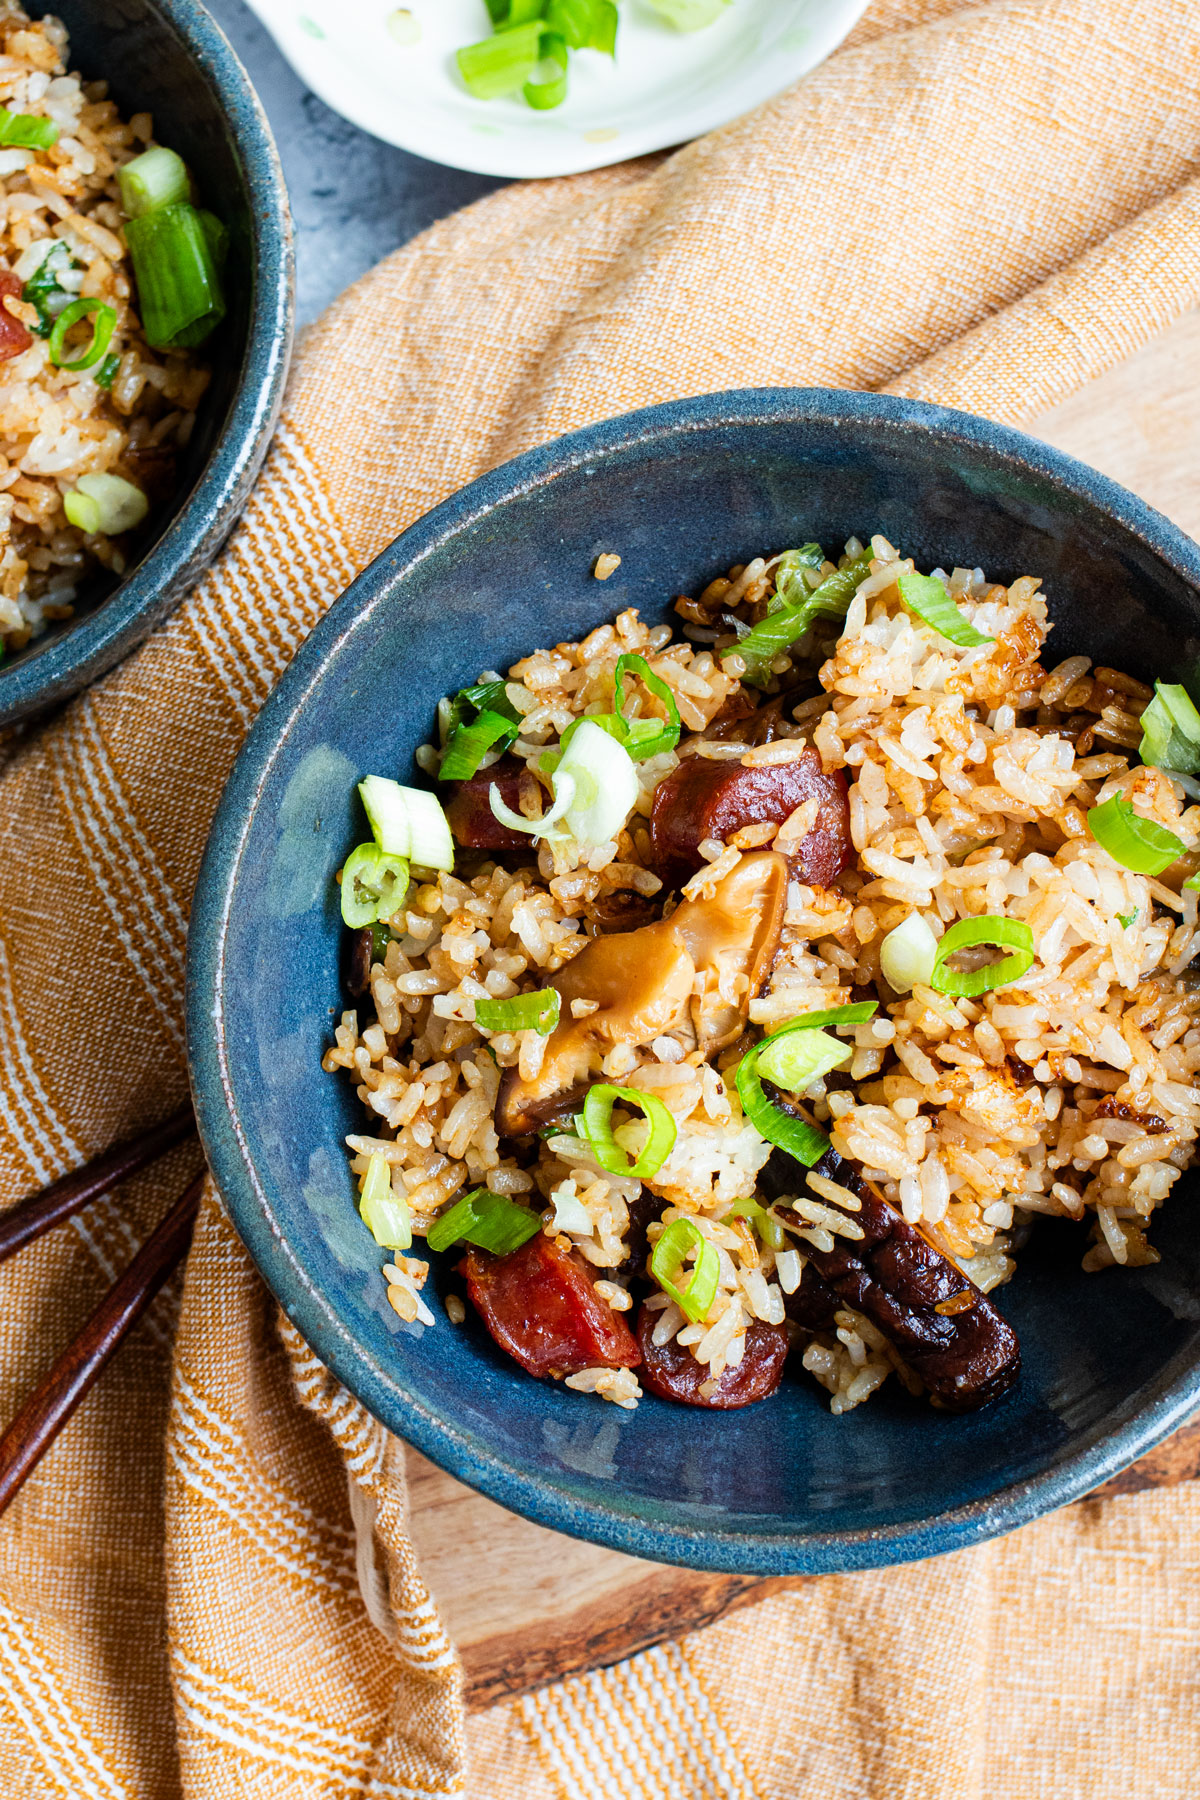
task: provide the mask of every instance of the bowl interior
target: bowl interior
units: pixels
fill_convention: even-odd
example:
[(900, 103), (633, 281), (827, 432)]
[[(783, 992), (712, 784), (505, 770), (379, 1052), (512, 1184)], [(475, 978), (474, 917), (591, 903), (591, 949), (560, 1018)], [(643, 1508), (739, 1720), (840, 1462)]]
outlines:
[[(1192, 1404), (1200, 1322), (1200, 1250), (1188, 1228), (1186, 1193), (1170, 1203), (1152, 1235), (1164, 1258), (1156, 1268), (1083, 1276), (1081, 1232), (1042, 1228), (998, 1301), (1020, 1334), (1025, 1370), (1016, 1391), (979, 1415), (950, 1420), (890, 1384), (867, 1405), (838, 1420), (807, 1376), (791, 1373), (775, 1398), (739, 1413), (705, 1414), (647, 1398), (630, 1414), (521, 1374), (474, 1321), (453, 1328), (434, 1299), (437, 1327), (403, 1326), (386, 1303), (376, 1250), (358, 1221), (341, 1139), (362, 1126), (349, 1082), (318, 1067), (343, 1000), (334, 870), (363, 831), (352, 786), (365, 771), (407, 775), (441, 695), (542, 645), (577, 637), (630, 604), (655, 620), (732, 563), (814, 537), (827, 546), (880, 529), (926, 567), (980, 564), (999, 580), (1040, 573), (1052, 606), (1052, 661), (1079, 649), (1143, 676), (1178, 678), (1193, 668), (1199, 622), (1195, 551), (1161, 519), (1092, 473), (1014, 433), (912, 403), (803, 393), (724, 396), (673, 405), (587, 431), (486, 477), (402, 537), (346, 594), (308, 643), (260, 719), (221, 809), (193, 914), (191, 1023), (194, 1075), (206, 1146), (235, 1220), (279, 1296), (317, 1350), (388, 1426), (495, 1497), (552, 1524), (644, 1554), (706, 1566), (779, 1571), (849, 1566), (929, 1553), (1005, 1527), (1086, 1489), (1146, 1447)], [(622, 566), (604, 586), (589, 575), (597, 552), (618, 551)]]
[[(100, 570), (79, 587), (73, 618), (52, 625), (22, 650), (8, 657), (0, 674), (0, 699), (7, 671), (45, 659), (57, 661), (59, 643), (145, 563), (185, 506), (229, 422), (245, 366), (258, 270), (249, 178), (236, 132), (241, 116), (223, 98), (212, 62), (199, 56), (168, 8), (151, 0), (117, 0), (102, 6), (92, 0), (55, 0), (53, 11), (66, 25), (70, 40), (70, 67), (86, 80), (104, 80), (123, 117), (145, 109), (153, 114), (156, 137), (182, 155), (197, 180), (201, 203), (217, 213), (230, 231), (225, 283), (228, 312), (218, 329), (198, 353), (212, 370), (212, 379), (201, 403), (192, 437), (179, 463), (177, 492), (169, 504), (156, 509), (145, 532), (137, 537), (124, 576)], [(200, 28), (216, 35), (216, 26), (205, 16)]]

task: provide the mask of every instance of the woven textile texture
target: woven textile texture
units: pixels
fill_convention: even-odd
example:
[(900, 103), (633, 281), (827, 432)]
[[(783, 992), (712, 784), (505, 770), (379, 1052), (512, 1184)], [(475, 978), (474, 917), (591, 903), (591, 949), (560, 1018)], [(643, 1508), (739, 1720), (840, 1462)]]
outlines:
[[(10, 746), (0, 777), (0, 1196), (8, 1203), (181, 1102), (185, 1089), (182, 1001), (185, 920), (209, 819), (248, 725), (304, 635), (352, 575), (419, 514), (489, 466), (554, 434), (645, 403), (731, 386), (808, 383), (890, 389), (1018, 421), (1110, 366), (1200, 300), (1200, 13), (1192, 0), (879, 0), (842, 53), (761, 111), (670, 157), (499, 192), (392, 257), (340, 299), (303, 343), (271, 458), (236, 537), (198, 589), (142, 651), (48, 726)], [(211, 1193), (183, 1279), (160, 1299), (0, 1526), (0, 1793), (132, 1800), (472, 1794), (482, 1800), (641, 1800), (642, 1795), (841, 1800), (1166, 1800), (1192, 1793), (1200, 1760), (1200, 1496), (1194, 1488), (1082, 1505), (997, 1543), (928, 1565), (810, 1583), (630, 1663), (465, 1720), (460, 1672), (407, 1538), (402, 1452), (286, 1330)], [(8, 1416), (193, 1171), (184, 1151), (0, 1270), (0, 1409)]]

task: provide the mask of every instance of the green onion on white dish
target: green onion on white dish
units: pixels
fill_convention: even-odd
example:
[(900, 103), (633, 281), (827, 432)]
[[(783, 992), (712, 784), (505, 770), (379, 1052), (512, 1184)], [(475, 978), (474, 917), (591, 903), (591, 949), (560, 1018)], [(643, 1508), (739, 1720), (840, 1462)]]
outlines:
[[(687, 141), (749, 111), (807, 73), (837, 47), (865, 10), (865, 0), (614, 0), (559, 0), (554, 16), (547, 19), (547, 0), (351, 0), (248, 0), (300, 75), (325, 102), (366, 131), (425, 158), (480, 173), (523, 178), (553, 176), (606, 165)], [(482, 86), (471, 92), (458, 53), (474, 45), (482, 54)], [(498, 49), (497, 24), (524, 36)], [(496, 74), (511, 47), (511, 62)]]

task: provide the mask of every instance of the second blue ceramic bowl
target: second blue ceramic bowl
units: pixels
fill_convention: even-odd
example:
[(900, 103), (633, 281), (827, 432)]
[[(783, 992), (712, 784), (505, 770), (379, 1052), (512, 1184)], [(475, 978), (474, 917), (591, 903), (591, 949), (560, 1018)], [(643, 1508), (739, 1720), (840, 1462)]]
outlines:
[[(1200, 649), (1200, 551), (1164, 519), (1106, 479), (1030, 438), (966, 415), (884, 397), (815, 391), (758, 391), (677, 402), (581, 431), (488, 474), (410, 528), (354, 583), (304, 645), (250, 734), (216, 819), (191, 917), (189, 1026), (194, 1088), (205, 1149), (236, 1224), (283, 1307), (319, 1355), (382, 1422), (460, 1478), (537, 1521), (643, 1556), (709, 1569), (781, 1574), (861, 1567), (929, 1555), (997, 1534), (1085, 1493), (1166, 1435), (1200, 1400), (1200, 1242), (1190, 1223), (1194, 1176), (1155, 1222), (1158, 1267), (1083, 1275), (1079, 1228), (1043, 1225), (998, 1301), (1021, 1337), (1024, 1373), (1011, 1394), (976, 1416), (950, 1418), (906, 1397), (896, 1384), (841, 1420), (807, 1377), (788, 1378), (777, 1396), (744, 1412), (705, 1414), (647, 1397), (632, 1414), (526, 1376), (470, 1321), (406, 1327), (386, 1303), (378, 1253), (360, 1223), (341, 1140), (360, 1125), (350, 1084), (322, 1074), (319, 1062), (340, 1009), (341, 930), (333, 874), (360, 833), (353, 784), (367, 770), (406, 776), (442, 694), (636, 605), (652, 620), (671, 616), (670, 599), (760, 551), (881, 530), (925, 567), (980, 564), (999, 581), (1038, 573), (1052, 602), (1054, 661), (1079, 650), (1140, 675), (1180, 679)], [(621, 554), (619, 574), (601, 587), (590, 571), (599, 551)]]
[(290, 217), (283, 174), (267, 120), (248, 75), (220, 29), (198, 0), (55, 0), (53, 10), (69, 31), (71, 66), (89, 80), (104, 79), (123, 114), (151, 110), (157, 137), (182, 155), (196, 179), (202, 201), (220, 215), (230, 233), (225, 283), (229, 312), (201, 353), (213, 372), (183, 464), (176, 498), (136, 546), (137, 559), (119, 581), (100, 573), (79, 596), (74, 617), (55, 626), (0, 664), (0, 725), (50, 707), (109, 669), (167, 616), (215, 556), (234, 525), (263, 460), (280, 407), (292, 342), (294, 274)]

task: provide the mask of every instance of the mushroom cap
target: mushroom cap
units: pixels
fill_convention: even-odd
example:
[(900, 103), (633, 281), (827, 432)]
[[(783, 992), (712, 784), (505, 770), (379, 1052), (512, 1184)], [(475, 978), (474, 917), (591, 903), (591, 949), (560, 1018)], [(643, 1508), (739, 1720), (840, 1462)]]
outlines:
[[(504, 1071), (496, 1103), (495, 1126), (502, 1137), (525, 1137), (574, 1109), (586, 1088), (601, 1077), (604, 1058), (619, 1044), (639, 1050), (670, 1031), (689, 1033), (706, 1056), (735, 1039), (743, 1027), (750, 1000), (761, 990), (777, 949), (785, 905), (788, 874), (785, 858), (771, 851), (748, 855), (704, 897), (683, 902), (667, 921), (593, 939), (550, 983), (561, 995), (560, 1022), (548, 1040), (539, 1074), (526, 1081), (515, 1066)], [(573, 1001), (590, 1003), (593, 1009), (576, 1018)]]

